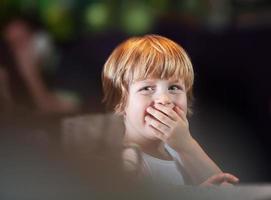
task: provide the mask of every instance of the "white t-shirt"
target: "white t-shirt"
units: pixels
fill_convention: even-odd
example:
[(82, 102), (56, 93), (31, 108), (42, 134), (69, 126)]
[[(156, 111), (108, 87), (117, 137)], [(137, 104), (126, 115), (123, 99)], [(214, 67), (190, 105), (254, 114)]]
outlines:
[(174, 160), (162, 160), (149, 155), (148, 154), (142, 153), (143, 163), (148, 175), (150, 176), (149, 178), (156, 184), (170, 186), (168, 185), (179, 186), (184, 185), (184, 179), (182, 174), (178, 165), (182, 164), (181, 160), (175, 151), (167, 145), (165, 145), (165, 149), (166, 149), (173, 159)]

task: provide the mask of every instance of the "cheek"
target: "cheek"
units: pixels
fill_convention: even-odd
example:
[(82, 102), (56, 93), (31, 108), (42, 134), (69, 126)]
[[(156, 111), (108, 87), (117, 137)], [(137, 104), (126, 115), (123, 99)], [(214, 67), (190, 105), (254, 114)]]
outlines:
[(145, 116), (147, 113), (147, 111), (146, 111), (148, 107), (149, 107), (154, 103), (147, 98), (141, 97), (143, 98), (138, 98), (138, 105), (137, 110), (138, 114), (143, 115)]
[(187, 113), (187, 100), (186, 96), (181, 96), (183, 97), (179, 97), (175, 102), (176, 106), (177, 106), (186, 113)]
[(145, 116), (146, 114), (146, 110), (152, 103), (152, 101), (148, 98), (144, 96), (135, 96), (132, 101), (129, 102), (129, 104), (126, 108), (126, 112), (131, 113), (133, 113), (133, 116), (137, 118), (140, 117)]
[(138, 120), (138, 123), (140, 123), (140, 126), (145, 124), (146, 123), (145, 118), (146, 115), (149, 115), (148, 111), (147, 113), (147, 108), (153, 105), (153, 100), (152, 102), (151, 98), (145, 96), (141, 96), (136, 99), (136, 106), (134, 108), (135, 112), (135, 116)]

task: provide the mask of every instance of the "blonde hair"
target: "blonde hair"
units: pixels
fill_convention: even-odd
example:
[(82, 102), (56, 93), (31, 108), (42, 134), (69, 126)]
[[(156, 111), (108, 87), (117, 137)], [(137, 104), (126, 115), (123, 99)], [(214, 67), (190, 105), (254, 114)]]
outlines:
[(114, 109), (116, 113), (122, 113), (125, 108), (129, 91), (128, 90), (130, 84), (135, 81), (151, 78), (158, 79), (169, 79), (178, 80), (183, 79), (185, 84), (188, 102), (188, 113), (192, 114), (191, 109), (193, 99), (192, 86), (193, 88), (194, 77), (193, 66), (187, 54), (183, 48), (171, 40), (167, 38), (157, 35), (147, 35), (140, 37), (133, 37), (123, 42), (118, 46), (116, 47), (107, 60), (104, 66), (102, 76), (102, 80), (104, 95), (103, 101), (110, 107)]

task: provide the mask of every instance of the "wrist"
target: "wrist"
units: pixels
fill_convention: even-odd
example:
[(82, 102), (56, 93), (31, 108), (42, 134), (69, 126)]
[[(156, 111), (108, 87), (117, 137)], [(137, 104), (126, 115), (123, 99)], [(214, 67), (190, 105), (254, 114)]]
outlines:
[(194, 151), (198, 148), (198, 144), (196, 140), (191, 136), (190, 137), (190, 138), (186, 140), (185, 145), (183, 145), (175, 149), (178, 153), (185, 154), (183, 153), (187, 154), (190, 154), (194, 152), (196, 152)]

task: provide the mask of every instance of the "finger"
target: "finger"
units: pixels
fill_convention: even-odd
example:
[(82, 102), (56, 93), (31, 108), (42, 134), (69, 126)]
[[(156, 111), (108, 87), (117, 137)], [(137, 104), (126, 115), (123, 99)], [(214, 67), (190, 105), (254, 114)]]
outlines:
[(178, 116), (183, 118), (187, 116), (186, 115), (184, 111), (177, 106), (176, 105), (173, 109), (175, 110), (173, 111), (177, 111), (175, 112), (179, 115)]
[(162, 123), (147, 115), (145, 117), (146, 122), (150, 125), (152, 126), (159, 131), (164, 135), (166, 136), (170, 129), (169, 127)]
[(227, 182), (235, 184), (238, 183), (239, 179), (236, 177), (228, 173), (222, 173), (214, 175), (208, 179), (206, 180), (212, 184), (220, 184), (224, 182)]
[(187, 120), (186, 113), (181, 109), (177, 106), (175, 106), (174, 109), (180, 118), (181, 117), (187, 124)]
[(235, 186), (231, 183), (229, 183), (225, 181), (221, 183), (220, 186), (225, 187), (232, 187)]
[(161, 112), (151, 107), (148, 107), (147, 110), (147, 112), (153, 116), (155, 118), (165, 125), (169, 127), (172, 127), (173, 125), (172, 121), (173, 122), (168, 116), (167, 116)]
[(216, 185), (221, 184), (224, 180), (224, 175), (225, 174), (222, 173), (214, 175), (209, 178), (208, 178), (206, 182), (212, 185), (215, 184)]
[(148, 126), (153, 130), (153, 133), (155, 136), (156, 137), (162, 141), (166, 142), (164, 141), (166, 141), (165, 135), (160, 131), (151, 125)]
[(223, 173), (224, 175), (224, 181), (228, 182), (229, 183), (235, 184), (239, 182), (239, 179), (233, 175), (228, 173)]
[(170, 118), (175, 121), (177, 121), (178, 117), (178, 114), (175, 112), (174, 111), (171, 107), (168, 107), (164, 105), (160, 104), (154, 104), (154, 107), (166, 115)]

